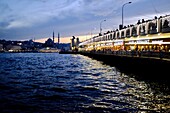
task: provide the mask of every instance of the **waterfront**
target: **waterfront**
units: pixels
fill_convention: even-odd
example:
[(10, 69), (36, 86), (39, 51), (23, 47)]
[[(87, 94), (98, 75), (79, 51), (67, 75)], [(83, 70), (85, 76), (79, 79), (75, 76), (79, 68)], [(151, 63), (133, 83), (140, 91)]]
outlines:
[(169, 98), (170, 100), (169, 90), (160, 91), (159, 89), (155, 88), (151, 88), (149, 84), (144, 81), (139, 81), (132, 77), (121, 72), (115, 67), (103, 64), (103, 63), (81, 55), (68, 54), (48, 53), (1, 53), (0, 58), (0, 90), (1, 88), (0, 97), (0, 108), (1, 112), (17, 112), (15, 113), (24, 112), (90, 112), (107, 112), (111, 113), (116, 112), (142, 112), (146, 113), (151, 112), (169, 112), (170, 106)]

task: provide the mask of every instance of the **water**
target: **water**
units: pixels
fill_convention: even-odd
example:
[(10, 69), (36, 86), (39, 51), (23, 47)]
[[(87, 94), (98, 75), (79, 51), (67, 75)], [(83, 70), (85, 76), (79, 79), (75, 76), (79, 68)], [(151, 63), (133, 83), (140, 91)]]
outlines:
[(170, 112), (170, 97), (169, 93), (164, 93), (160, 91), (156, 91), (150, 88), (148, 84), (143, 81), (138, 81), (131, 77), (127, 75), (120, 72), (114, 67), (102, 64), (103, 63), (81, 55), (75, 55), (52, 53), (1, 53), (0, 56), (0, 112), (21, 113), (29, 112), (40, 113), (58, 113), (73, 112), (80, 113), (78, 112), (89, 113), (107, 113), (124, 112), (139, 113), (166, 112)]

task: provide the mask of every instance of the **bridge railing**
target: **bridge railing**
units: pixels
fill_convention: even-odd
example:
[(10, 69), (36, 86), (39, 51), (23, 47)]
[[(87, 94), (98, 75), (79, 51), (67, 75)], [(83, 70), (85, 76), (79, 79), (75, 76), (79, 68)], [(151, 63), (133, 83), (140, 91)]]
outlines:
[(92, 51), (90, 52), (94, 53), (109, 54), (121, 56), (137, 57), (146, 57), (161, 58), (159, 59), (165, 58), (170, 59), (170, 52), (165, 52), (161, 51), (157, 52), (153, 51), (126, 51), (122, 50), (116, 51), (112, 51), (108, 50), (110, 51)]

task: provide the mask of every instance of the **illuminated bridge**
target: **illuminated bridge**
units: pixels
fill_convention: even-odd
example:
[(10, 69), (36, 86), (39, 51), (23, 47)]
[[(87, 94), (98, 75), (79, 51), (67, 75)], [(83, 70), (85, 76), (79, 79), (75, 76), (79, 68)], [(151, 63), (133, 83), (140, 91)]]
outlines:
[(138, 78), (147, 80), (147, 81), (151, 80), (156, 81), (158, 81), (164, 84), (164, 83), (169, 85), (169, 77), (168, 72), (169, 74), (170, 56), (170, 15), (165, 15), (167, 16), (160, 16), (159, 18), (155, 17), (154, 19), (150, 20), (146, 20), (146, 22), (143, 18), (142, 21), (138, 21), (135, 25), (131, 25), (125, 26), (116, 30), (112, 31), (108, 31), (107, 33), (100, 34), (77, 44), (78, 40), (74, 41), (75, 38), (73, 36), (72, 43), (72, 52), (65, 52), (68, 53), (79, 54), (84, 55), (103, 62), (104, 64), (108, 64), (114, 66), (120, 70), (121, 72), (133, 74)]
[(160, 51), (163, 54), (162, 57), (170, 58), (169, 51), (170, 53), (170, 15), (166, 15), (166, 16), (155, 17), (154, 19), (144, 21), (146, 20), (143, 19), (138, 21), (135, 25), (131, 25), (125, 26), (122, 28), (117, 29), (113, 31), (109, 31), (106, 33), (100, 34), (84, 41), (79, 44), (78, 49), (81, 52), (86, 52), (105, 53), (109, 53), (123, 55), (139, 55), (155, 57), (161, 57)]

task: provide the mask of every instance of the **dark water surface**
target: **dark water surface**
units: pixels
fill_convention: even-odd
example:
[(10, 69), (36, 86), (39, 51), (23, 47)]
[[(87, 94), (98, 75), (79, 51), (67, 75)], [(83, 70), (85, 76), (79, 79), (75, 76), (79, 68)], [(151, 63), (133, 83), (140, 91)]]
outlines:
[(63, 113), (67, 112), (98, 113), (113, 113), (118, 112), (137, 113), (170, 112), (170, 97), (169, 93), (164, 93), (160, 91), (156, 91), (150, 88), (148, 84), (143, 81), (138, 81), (131, 77), (118, 71), (115, 67), (105, 65), (100, 62), (84, 56), (80, 55), (75, 55), (52, 53), (1, 53), (0, 56), (0, 112), (21, 113), (29, 112), (40, 113)]

